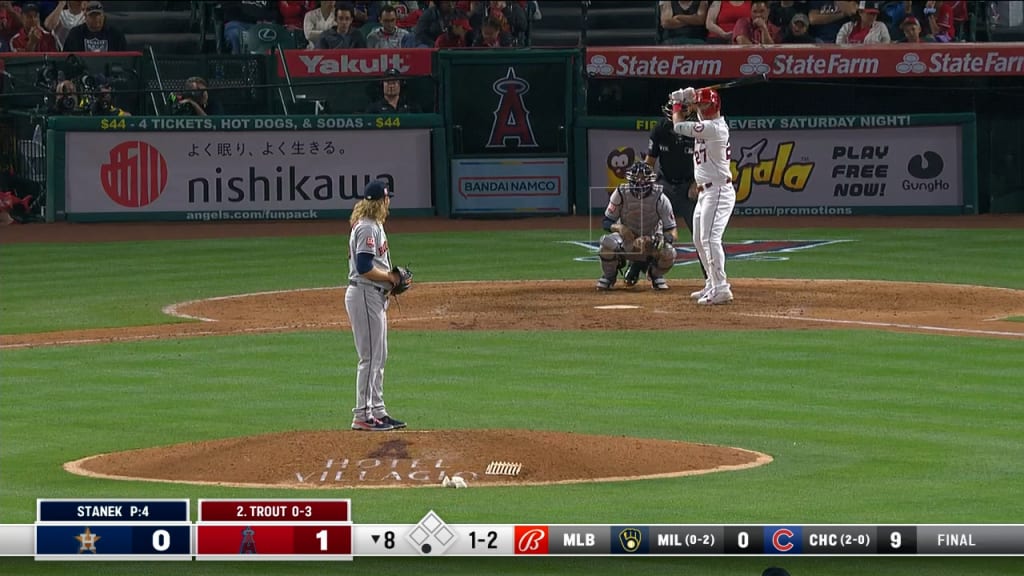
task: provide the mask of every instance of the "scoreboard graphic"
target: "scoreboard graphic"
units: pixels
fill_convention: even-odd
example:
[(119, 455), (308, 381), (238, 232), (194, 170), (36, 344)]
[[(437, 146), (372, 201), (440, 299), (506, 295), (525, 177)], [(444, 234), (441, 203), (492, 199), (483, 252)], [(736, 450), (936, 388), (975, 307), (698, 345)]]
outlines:
[(42, 499), (37, 501), (37, 519), (34, 525), (0, 525), (0, 556), (31, 556), (40, 561), (51, 560), (269, 561), (280, 560), (351, 561), (361, 556), (750, 556), (800, 555), (833, 556), (897, 555), (908, 556), (1024, 556), (1024, 524), (972, 525), (699, 525), (632, 524), (583, 525), (563, 524), (450, 524), (431, 509), (414, 524), (353, 524), (350, 499), (272, 499), (198, 500), (197, 521), (192, 523), (189, 499), (105, 500)]

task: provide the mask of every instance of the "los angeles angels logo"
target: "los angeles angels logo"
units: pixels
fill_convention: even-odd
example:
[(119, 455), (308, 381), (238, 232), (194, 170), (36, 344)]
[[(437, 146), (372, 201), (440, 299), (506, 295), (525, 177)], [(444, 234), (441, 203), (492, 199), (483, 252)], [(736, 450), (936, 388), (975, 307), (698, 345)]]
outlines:
[(516, 76), (514, 68), (510, 66), (505, 77), (501, 78), (494, 82), (493, 89), (500, 97), (497, 108), (493, 113), (494, 120), (486, 148), (505, 148), (511, 145), (520, 148), (538, 148), (530, 120), (530, 113), (525, 104), (523, 97), (530, 89), (529, 83), (524, 79)]

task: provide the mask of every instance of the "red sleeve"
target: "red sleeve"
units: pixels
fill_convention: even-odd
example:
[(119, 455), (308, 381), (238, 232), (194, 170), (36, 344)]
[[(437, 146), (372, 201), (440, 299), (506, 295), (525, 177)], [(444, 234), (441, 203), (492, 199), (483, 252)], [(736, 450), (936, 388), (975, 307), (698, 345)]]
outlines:
[(733, 29), (732, 30), (734, 44), (738, 38), (742, 36), (753, 42), (754, 40), (751, 33), (753, 27), (749, 18), (744, 17), (737, 20)]
[(937, 8), (936, 20), (941, 32), (949, 35), (951, 39), (955, 36), (955, 30), (953, 24), (953, 7), (949, 5), (950, 4), (945, 2)]

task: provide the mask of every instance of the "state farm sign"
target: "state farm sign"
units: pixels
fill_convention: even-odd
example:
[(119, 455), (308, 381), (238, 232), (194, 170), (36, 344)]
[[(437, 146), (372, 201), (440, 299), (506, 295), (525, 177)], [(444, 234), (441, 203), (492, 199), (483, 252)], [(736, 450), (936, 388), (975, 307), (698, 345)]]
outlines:
[(747, 75), (762, 74), (782, 78), (830, 77), (835, 78), (923, 76), (991, 76), (1024, 74), (1024, 44), (900, 44), (873, 46), (796, 45), (751, 48), (710, 46), (634, 47), (593, 47), (587, 49), (586, 70), (591, 77), (629, 77), (705, 79), (729, 79)]
[[(369, 77), (382, 76), (389, 68), (395, 68), (404, 76), (430, 76), (432, 69), (433, 49), (393, 49), (387, 50), (365, 49), (349, 49), (347, 50), (288, 50), (284, 51), (289, 73), (293, 78), (332, 77)], [(285, 77), (283, 65), (278, 60), (278, 77)]]

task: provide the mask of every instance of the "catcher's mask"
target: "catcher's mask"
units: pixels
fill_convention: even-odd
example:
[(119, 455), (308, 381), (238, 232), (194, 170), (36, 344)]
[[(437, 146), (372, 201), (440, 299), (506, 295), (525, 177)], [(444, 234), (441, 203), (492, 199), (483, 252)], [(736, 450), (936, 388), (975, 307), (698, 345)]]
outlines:
[(657, 176), (652, 168), (645, 161), (636, 161), (628, 170), (626, 174), (626, 180), (629, 185), (631, 194), (638, 198), (643, 198), (649, 196), (653, 190), (653, 185), (657, 179)]

